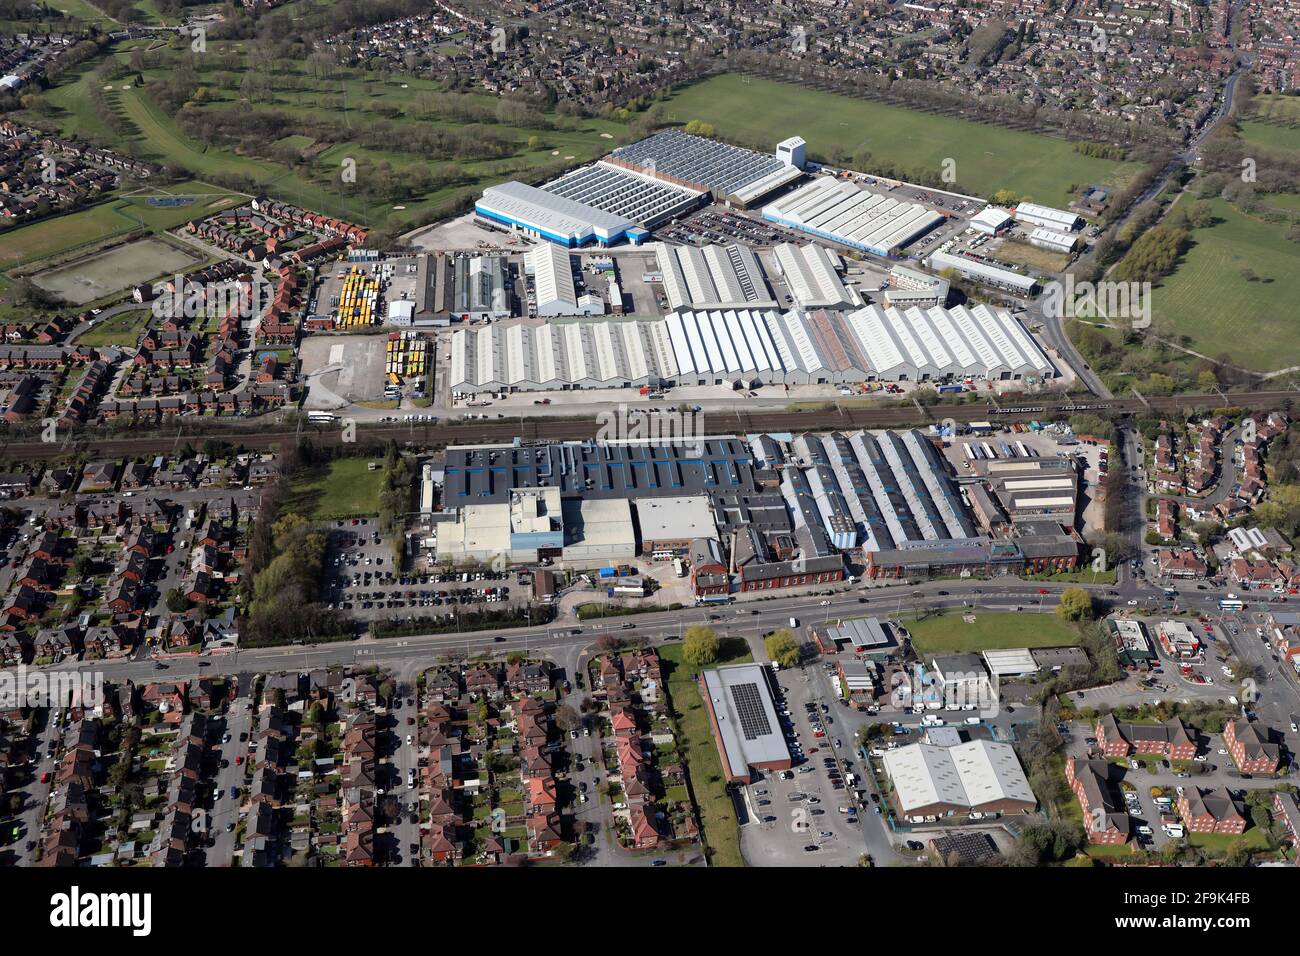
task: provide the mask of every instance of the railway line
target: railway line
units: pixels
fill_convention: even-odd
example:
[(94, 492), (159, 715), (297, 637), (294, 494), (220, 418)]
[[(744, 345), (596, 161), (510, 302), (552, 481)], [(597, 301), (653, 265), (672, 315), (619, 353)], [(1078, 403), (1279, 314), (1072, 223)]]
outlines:
[[(1253, 392), (1208, 393), (1078, 402), (1067, 399), (1015, 405), (984, 404), (878, 407), (847, 405), (837, 402), (815, 407), (769, 411), (728, 410), (703, 413), (706, 434), (720, 434), (841, 429), (848, 430), (924, 425), (949, 420), (968, 422), (993, 418), (1003, 422), (1057, 418), (1084, 411), (1119, 415), (1144, 413), (1188, 413), (1231, 405), (1256, 410), (1274, 409), (1300, 395), (1291, 389)], [(283, 448), (303, 438), (325, 445), (340, 445), (343, 433), (335, 424), (307, 424), (300, 430), (260, 431), (187, 431), (183, 422), (177, 432), (102, 437), (91, 431), (76, 433), (60, 443), (0, 442), (0, 460), (48, 460), (87, 450), (97, 455), (127, 456), (170, 453), (186, 442), (197, 444), (214, 437), (257, 450)], [(604, 409), (593, 407), (591, 416), (558, 418), (508, 417), (431, 423), (357, 424), (358, 440), (410, 442), (426, 444), (508, 443), (517, 438), (527, 442), (594, 439), (600, 425), (596, 414)]]

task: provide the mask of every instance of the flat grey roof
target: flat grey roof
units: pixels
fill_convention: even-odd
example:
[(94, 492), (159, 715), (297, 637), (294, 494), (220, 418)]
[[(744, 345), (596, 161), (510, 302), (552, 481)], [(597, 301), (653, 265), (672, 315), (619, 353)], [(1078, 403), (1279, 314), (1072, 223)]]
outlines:
[(632, 221), (588, 205), (515, 180), (485, 188), (481, 202), (492, 210), (560, 235), (580, 235), (590, 227), (610, 233), (620, 232), (634, 225)]
[(655, 173), (702, 185), (728, 195), (775, 174), (791, 174), (794, 179), (801, 171), (787, 166), (773, 154), (765, 154), (672, 129), (656, 133), (640, 141), (615, 149), (611, 155), (616, 159)]
[(506, 500), (511, 489), (548, 486), (559, 487), (564, 497), (603, 498), (674, 497), (721, 493), (754, 494), (760, 490), (755, 477), (755, 464), (750, 446), (741, 438), (706, 438), (690, 444), (616, 444), (573, 442), (535, 446), (459, 446), (446, 449), (444, 476), (444, 505), (452, 507)]
[(731, 773), (738, 775), (747, 773), (750, 767), (791, 760), (772, 699), (765, 668), (759, 664), (739, 664), (703, 671), (703, 678)]
[(545, 192), (574, 201), (647, 226), (652, 226), (696, 204), (702, 193), (635, 173), (610, 164), (598, 163), (574, 171), (542, 187)]
[(828, 637), (837, 642), (844, 641), (851, 642), (855, 648), (878, 648), (891, 646), (893, 641), (878, 619), (872, 618), (848, 620), (827, 629)]

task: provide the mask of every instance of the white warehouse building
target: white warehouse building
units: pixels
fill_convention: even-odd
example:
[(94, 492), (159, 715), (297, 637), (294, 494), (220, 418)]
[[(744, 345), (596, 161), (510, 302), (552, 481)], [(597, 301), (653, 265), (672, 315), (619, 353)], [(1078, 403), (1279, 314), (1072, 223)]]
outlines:
[(951, 253), (940, 249), (929, 256), (925, 263), (930, 269), (939, 272), (952, 267), (962, 277), (1022, 294), (1030, 294), (1037, 285), (1037, 278), (1024, 275), (983, 260)]
[(1010, 381), (1029, 376), (1052, 378), (1057, 372), (1028, 331), (1009, 313), (980, 304), (975, 307), (884, 309), (872, 304), (853, 312), (758, 309), (675, 310), (661, 320), (508, 321), (452, 332), (449, 384), (461, 392), (686, 385), (754, 386), (761, 384), (834, 384), (871, 381), (941, 382), (968, 377)]
[(741, 245), (676, 246), (660, 243), (656, 247), (656, 262), (662, 278), (664, 292), (670, 309), (691, 308), (702, 309), (727, 308), (776, 308), (778, 304), (770, 291), (758, 259), (749, 247)]
[(811, 243), (801, 246), (790, 243), (781, 243), (773, 249), (774, 258), (781, 274), (785, 279), (796, 307), (803, 309), (836, 308), (862, 305), (861, 297), (854, 291), (844, 285), (837, 271), (837, 256), (823, 247)]
[(550, 317), (604, 314), (604, 302), (597, 296), (587, 294), (581, 297), (577, 295), (572, 265), (568, 251), (564, 247), (550, 243), (535, 246), (525, 255), (525, 272), (533, 277), (536, 309), (538, 317)]
[(1031, 245), (1053, 251), (1067, 253), (1072, 252), (1076, 246), (1080, 238), (1078, 234), (1057, 231), (1042, 227), (1036, 227), (1030, 233), (1028, 238)]
[(819, 178), (763, 207), (762, 218), (844, 245), (884, 257), (891, 256), (944, 221), (943, 216), (918, 204), (896, 199), (864, 189), (852, 182), (827, 176)]
[(1013, 219), (1011, 215), (1001, 208), (990, 205), (971, 219), (970, 224), (976, 230), (987, 235), (997, 235), (1005, 231), (1012, 225)]
[(1069, 232), (1077, 230), (1084, 222), (1081, 216), (1068, 211), (1027, 202), (1020, 202), (1015, 209), (1015, 220), (1050, 229)]
[(640, 242), (646, 231), (631, 220), (576, 200), (516, 181), (510, 181), (486, 188), (475, 206), (476, 214), (482, 218), (566, 247), (584, 246), (591, 243), (606, 246), (625, 240)]

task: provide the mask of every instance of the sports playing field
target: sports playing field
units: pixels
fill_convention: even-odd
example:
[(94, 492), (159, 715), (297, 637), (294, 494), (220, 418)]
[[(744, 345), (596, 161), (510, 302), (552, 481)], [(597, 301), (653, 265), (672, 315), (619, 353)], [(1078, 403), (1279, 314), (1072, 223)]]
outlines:
[(1300, 330), (1295, 303), (1295, 273), (1300, 254), (1300, 246), (1286, 238), (1287, 225), (1251, 218), (1221, 199), (1210, 200), (1218, 224), (1193, 231), (1194, 244), (1173, 272), (1153, 292), (1153, 310), (1157, 319), (1167, 319), (1177, 332), (1191, 337), (1190, 347), (1213, 358), (1227, 353), (1236, 364), (1265, 372), (1300, 364)]
[[(187, 182), (163, 190), (149, 191), (97, 205), (86, 209), (0, 232), (0, 269), (8, 269), (96, 243), (143, 228), (169, 229), (186, 221), (238, 203), (242, 197), (203, 183)], [(147, 197), (162, 195), (193, 197), (194, 201), (188, 205), (163, 207), (150, 204)]]
[(1000, 128), (809, 89), (799, 86), (737, 75), (719, 75), (679, 91), (667, 101), (668, 114), (678, 123), (698, 119), (713, 124), (719, 137), (772, 147), (787, 136), (802, 135), (813, 154), (829, 158), (837, 148), (853, 156), (866, 149), (879, 162), (895, 164), (905, 171), (938, 171), (947, 157), (956, 160), (956, 191), (986, 197), (1003, 188), (1042, 203), (1064, 207), (1072, 198), (1070, 185), (1120, 185), (1135, 175), (1139, 165), (1087, 157), (1075, 151), (1070, 142), (1046, 136)]
[(115, 247), (104, 252), (95, 253), (32, 276), (32, 283), (76, 305), (85, 304), (151, 279), (192, 266), (198, 256), (156, 239), (151, 238)]

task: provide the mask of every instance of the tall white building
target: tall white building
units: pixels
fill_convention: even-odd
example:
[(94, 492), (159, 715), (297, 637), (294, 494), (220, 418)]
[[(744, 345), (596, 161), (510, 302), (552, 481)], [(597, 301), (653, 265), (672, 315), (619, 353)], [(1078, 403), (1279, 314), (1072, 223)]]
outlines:
[(804, 139), (798, 136), (793, 136), (778, 143), (776, 149), (776, 157), (785, 164), (803, 170), (806, 165), (806, 144)]

